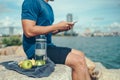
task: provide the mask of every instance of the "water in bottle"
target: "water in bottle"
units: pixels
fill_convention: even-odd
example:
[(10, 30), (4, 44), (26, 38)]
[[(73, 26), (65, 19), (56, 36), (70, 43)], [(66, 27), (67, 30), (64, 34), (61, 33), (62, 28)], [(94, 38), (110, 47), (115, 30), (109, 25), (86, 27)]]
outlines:
[(36, 42), (35, 55), (35, 60), (46, 60), (47, 56), (46, 52), (47, 48), (46, 39), (45, 35), (41, 35), (36, 37)]

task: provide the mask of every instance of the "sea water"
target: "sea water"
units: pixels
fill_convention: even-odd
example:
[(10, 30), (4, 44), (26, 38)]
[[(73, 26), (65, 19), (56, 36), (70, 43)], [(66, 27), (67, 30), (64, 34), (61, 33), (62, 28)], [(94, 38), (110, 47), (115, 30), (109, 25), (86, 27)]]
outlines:
[(100, 62), (107, 68), (116, 68), (114, 69), (120, 68), (120, 39), (119, 35), (118, 37), (81, 37), (77, 36), (79, 37), (53, 37), (53, 43), (58, 46), (68, 47), (82, 51), (87, 57), (96, 62)]

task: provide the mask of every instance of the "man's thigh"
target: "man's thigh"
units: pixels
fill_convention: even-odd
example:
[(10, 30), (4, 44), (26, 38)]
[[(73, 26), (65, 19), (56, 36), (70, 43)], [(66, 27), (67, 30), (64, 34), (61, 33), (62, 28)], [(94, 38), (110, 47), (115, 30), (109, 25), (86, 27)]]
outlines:
[(47, 47), (47, 55), (54, 63), (59, 64), (65, 64), (65, 62), (67, 55), (71, 52), (71, 48), (64, 47), (60, 47), (55, 46), (51, 47)]

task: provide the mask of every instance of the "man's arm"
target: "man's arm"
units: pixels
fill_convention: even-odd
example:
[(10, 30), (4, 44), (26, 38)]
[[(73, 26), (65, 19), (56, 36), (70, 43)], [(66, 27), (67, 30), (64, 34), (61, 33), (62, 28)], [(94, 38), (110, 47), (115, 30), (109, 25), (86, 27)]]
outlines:
[(27, 37), (31, 37), (42, 34), (47, 34), (48, 33), (56, 30), (56, 27), (52, 26), (37, 26), (35, 21), (29, 20), (22, 20), (22, 25), (24, 33)]
[(22, 25), (24, 33), (27, 37), (32, 37), (38, 35), (45, 34), (56, 31), (57, 30), (65, 31), (70, 29), (71, 28), (72, 28), (73, 23), (68, 22), (64, 21), (60, 22), (57, 24), (52, 25), (48, 26), (37, 26), (35, 21), (30, 20), (26, 19), (25, 19), (23, 20), (22, 21)]

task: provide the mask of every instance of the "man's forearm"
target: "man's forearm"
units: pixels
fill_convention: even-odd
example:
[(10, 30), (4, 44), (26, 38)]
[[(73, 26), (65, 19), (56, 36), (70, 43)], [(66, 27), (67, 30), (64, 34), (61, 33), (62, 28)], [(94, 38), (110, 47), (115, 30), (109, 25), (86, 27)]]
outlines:
[(53, 26), (32, 26), (34, 27), (30, 28), (28, 35), (28, 37), (32, 37), (37, 35), (46, 34), (47, 34), (56, 30), (57, 29)]

